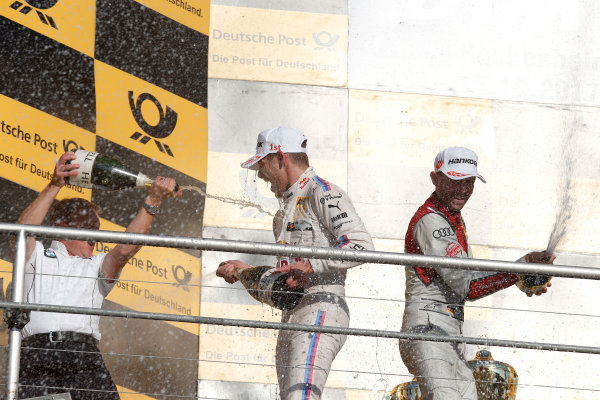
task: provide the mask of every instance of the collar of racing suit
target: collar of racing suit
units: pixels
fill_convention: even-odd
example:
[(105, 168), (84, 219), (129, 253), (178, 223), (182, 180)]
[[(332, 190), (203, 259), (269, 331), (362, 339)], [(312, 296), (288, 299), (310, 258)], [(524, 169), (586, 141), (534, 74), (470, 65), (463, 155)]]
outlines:
[(296, 182), (292, 184), (290, 188), (284, 192), (281, 199), (286, 202), (293, 197), (296, 192), (303, 189), (306, 185), (315, 175), (313, 168), (309, 166), (301, 175)]
[(435, 192), (434, 191), (425, 203), (425, 205), (432, 206), (435, 210), (444, 215), (444, 216), (453, 226), (456, 232), (456, 235), (460, 244), (465, 252), (468, 253), (468, 244), (466, 230), (460, 211), (451, 211), (448, 207), (443, 204)]

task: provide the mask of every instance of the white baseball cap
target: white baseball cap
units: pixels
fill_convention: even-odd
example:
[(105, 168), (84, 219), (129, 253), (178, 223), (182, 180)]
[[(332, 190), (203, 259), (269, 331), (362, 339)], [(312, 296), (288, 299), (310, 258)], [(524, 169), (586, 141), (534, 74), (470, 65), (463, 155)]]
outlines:
[(245, 162), (241, 164), (241, 168), (248, 168), (254, 170), (258, 169), (257, 163), (268, 154), (280, 152), (287, 153), (306, 153), (306, 147), (302, 147), (302, 143), (308, 139), (299, 131), (295, 129), (286, 127), (276, 127), (259, 133), (257, 141), (256, 154)]
[(450, 147), (439, 152), (436, 157), (434, 163), (434, 168), (435, 172), (441, 171), (452, 180), (460, 180), (475, 176), (485, 183), (485, 179), (477, 172), (477, 164), (478, 158), (475, 152), (469, 149), (462, 147)]

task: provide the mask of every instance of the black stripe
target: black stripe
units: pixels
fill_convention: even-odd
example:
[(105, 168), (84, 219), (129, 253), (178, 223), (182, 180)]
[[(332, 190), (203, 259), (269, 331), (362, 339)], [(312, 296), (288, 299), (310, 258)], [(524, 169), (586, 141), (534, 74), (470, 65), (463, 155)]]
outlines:
[(96, 37), (95, 58), (200, 105), (206, 107), (207, 101), (208, 36), (185, 26), (132, 0), (98, 0), (96, 4)]
[(95, 87), (94, 78), (94, 60), (84, 54), (14, 22), (0, 15), (0, 57), (2, 69), (0, 75), (0, 93), (21, 102), (95, 133), (96, 117)]

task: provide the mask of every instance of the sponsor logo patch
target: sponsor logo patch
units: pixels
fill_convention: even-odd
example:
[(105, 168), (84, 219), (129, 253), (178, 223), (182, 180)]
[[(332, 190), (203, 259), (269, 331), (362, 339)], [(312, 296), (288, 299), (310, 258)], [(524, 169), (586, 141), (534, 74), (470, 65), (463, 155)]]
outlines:
[(309, 179), (307, 178), (303, 178), (299, 183), (300, 190), (301, 189), (303, 189), (309, 181)]
[(346, 212), (344, 212), (342, 213), (337, 215), (333, 217), (331, 217), (331, 222), (335, 222), (341, 219), (345, 218), (349, 217), (348, 216)]
[(432, 236), (437, 239), (439, 239), (445, 237), (452, 236), (454, 233), (454, 229), (451, 227), (447, 227), (445, 228), (437, 229), (432, 232)]
[(56, 254), (55, 253), (52, 249), (45, 249), (44, 251), (44, 255), (49, 258), (57, 258)]
[(339, 200), (335, 205), (333, 204), (328, 204), (328, 208), (337, 208), (340, 212), (341, 210), (339, 206)]
[(446, 250), (446, 257), (459, 257), (463, 255), (464, 253), (462, 246), (458, 243), (454, 242), (452, 242), (447, 245)]
[(352, 223), (353, 221), (354, 220), (350, 220), (346, 221), (343, 221), (337, 225), (336, 224), (333, 228), (334, 230), (338, 230), (339, 228), (345, 224)]
[(463, 163), (470, 164), (476, 166), (477, 166), (477, 161), (472, 159), (460, 158), (456, 158), (448, 161), (448, 164), (459, 164)]
[(298, 209), (302, 210), (306, 212), (308, 211), (307, 206), (308, 197), (298, 197), (297, 200), (296, 205), (296, 209)]
[(326, 194), (318, 200), (321, 204), (325, 204), (324, 203), (334, 199), (341, 198), (342, 196), (341, 192), (337, 195)]
[(300, 221), (296, 221), (288, 222), (287, 227), (287, 231), (291, 232), (296, 231), (310, 231), (314, 230), (310, 222), (305, 220), (298, 220)]

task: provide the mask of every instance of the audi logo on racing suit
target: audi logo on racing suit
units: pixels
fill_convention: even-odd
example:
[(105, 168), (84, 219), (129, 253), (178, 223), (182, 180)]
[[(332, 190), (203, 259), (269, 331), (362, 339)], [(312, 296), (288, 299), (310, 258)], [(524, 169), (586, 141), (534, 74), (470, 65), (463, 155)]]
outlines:
[(447, 228), (443, 228), (436, 230), (433, 231), (432, 234), (434, 238), (439, 239), (444, 237), (451, 236), (454, 234), (454, 229), (450, 227), (445, 227)]

